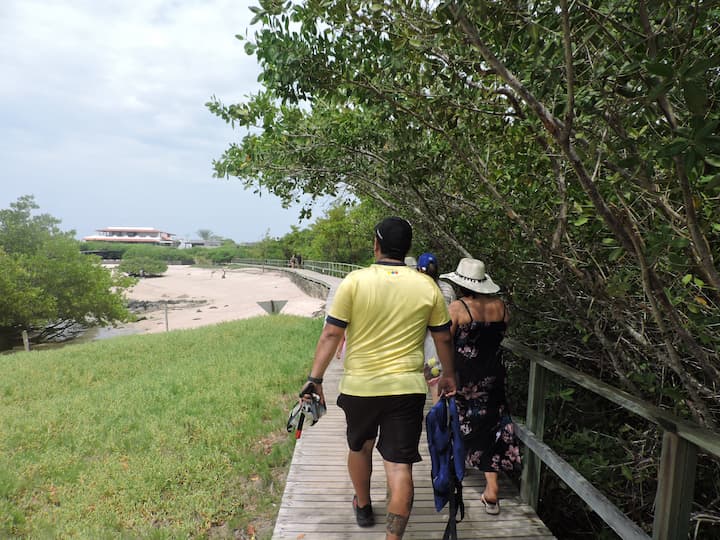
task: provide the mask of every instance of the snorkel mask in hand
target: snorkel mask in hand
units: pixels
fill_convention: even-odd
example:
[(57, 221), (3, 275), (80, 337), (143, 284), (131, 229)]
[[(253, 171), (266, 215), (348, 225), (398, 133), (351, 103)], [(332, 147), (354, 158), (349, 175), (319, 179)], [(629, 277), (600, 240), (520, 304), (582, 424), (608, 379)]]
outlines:
[(296, 440), (301, 437), (303, 426), (306, 420), (309, 421), (311, 426), (316, 424), (319, 420), (326, 412), (326, 406), (321, 403), (319, 395), (313, 391), (316, 389), (312, 383), (304, 388), (300, 395), (300, 399), (290, 412), (287, 423), (287, 430), (290, 434), (294, 429)]

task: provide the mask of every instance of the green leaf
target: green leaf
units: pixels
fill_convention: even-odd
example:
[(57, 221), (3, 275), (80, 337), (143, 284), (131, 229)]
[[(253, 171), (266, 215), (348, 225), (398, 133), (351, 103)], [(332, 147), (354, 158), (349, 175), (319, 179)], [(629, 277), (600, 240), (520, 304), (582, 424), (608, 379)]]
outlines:
[(698, 287), (702, 288), (705, 284), (700, 278), (696, 277), (693, 278), (693, 283)]
[(608, 259), (610, 262), (614, 262), (620, 258), (624, 251), (623, 247), (619, 247), (614, 249), (609, 253)]
[(613, 245), (617, 242), (616, 241), (613, 237), (602, 238), (602, 244), (607, 245)]
[(714, 132), (720, 123), (720, 120), (711, 120), (707, 122), (697, 129), (696, 134), (695, 134), (697, 138), (703, 138), (709, 135)]
[(685, 98), (688, 109), (696, 116), (703, 116), (707, 111), (707, 90), (704, 83), (697, 79), (687, 79), (683, 81), (682, 85)]
[(689, 145), (689, 140), (682, 138), (676, 138), (671, 142), (660, 149), (657, 153), (657, 157), (672, 157), (681, 153), (686, 150)]
[(624, 477), (629, 481), (633, 481), (633, 477), (631, 469), (626, 465), (622, 465), (621, 468), (621, 472)]
[(250, 55), (254, 54), (257, 48), (255, 44), (248, 42), (244, 44), (244, 49), (246, 53), (246, 54)]
[(581, 226), (588, 222), (588, 217), (586, 216), (582, 216), (580, 217), (574, 221), (574, 225), (577, 226)]
[(648, 100), (653, 101), (657, 99), (661, 95), (666, 93), (672, 86), (672, 79), (665, 79), (654, 86), (648, 94)]
[(673, 71), (673, 67), (670, 65), (658, 62), (647, 63), (645, 66), (648, 72), (652, 74), (668, 78), (673, 77), (674, 73)]
[(691, 280), (692, 282), (693, 276), (692, 274), (686, 274), (681, 280), (683, 285), (687, 285)]
[(708, 164), (714, 167), (719, 168), (720, 168), (720, 156), (713, 155), (709, 155), (704, 157), (704, 161)]
[(537, 42), (539, 38), (539, 29), (537, 24), (531, 23), (529, 24), (528, 25), (528, 32), (533, 42)]
[(716, 55), (716, 56), (709, 58), (702, 59), (697, 61), (686, 70), (683, 74), (684, 77), (689, 79), (698, 77), (699, 75), (703, 75), (707, 70), (720, 64), (720, 55)]

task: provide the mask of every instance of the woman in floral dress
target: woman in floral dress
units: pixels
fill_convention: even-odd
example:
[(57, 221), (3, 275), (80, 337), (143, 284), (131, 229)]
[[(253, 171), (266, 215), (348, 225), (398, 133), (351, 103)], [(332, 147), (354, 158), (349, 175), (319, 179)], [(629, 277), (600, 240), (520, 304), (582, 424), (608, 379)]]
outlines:
[(461, 428), (466, 448), (466, 464), (485, 472), (486, 484), (481, 500), (489, 514), (500, 514), (498, 495), (498, 472), (518, 473), (521, 465), (518, 442), (510, 418), (505, 392), (506, 371), (502, 362), (500, 344), (504, 336), (509, 318), (508, 310), (501, 298), (495, 295), (500, 289), (485, 271), (484, 263), (476, 259), (465, 258), (460, 261), (456, 271), (442, 276), (458, 285), (460, 291), (459, 298), (449, 306), (455, 350), (455, 368), (458, 381), (456, 398)]

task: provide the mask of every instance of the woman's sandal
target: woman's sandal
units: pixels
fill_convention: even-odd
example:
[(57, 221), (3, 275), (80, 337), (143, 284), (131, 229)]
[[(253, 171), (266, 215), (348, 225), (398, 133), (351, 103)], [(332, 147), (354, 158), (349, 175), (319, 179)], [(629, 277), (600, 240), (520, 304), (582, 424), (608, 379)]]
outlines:
[(493, 503), (488, 502), (485, 498), (484, 492), (481, 496), (481, 501), (484, 505), (487, 513), (493, 515), (497, 515), (500, 513), (500, 509), (499, 500)]

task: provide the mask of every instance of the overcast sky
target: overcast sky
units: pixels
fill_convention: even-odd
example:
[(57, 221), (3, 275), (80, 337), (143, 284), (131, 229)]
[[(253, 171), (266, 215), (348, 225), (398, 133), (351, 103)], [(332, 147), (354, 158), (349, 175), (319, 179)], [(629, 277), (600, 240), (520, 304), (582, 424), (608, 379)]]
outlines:
[(258, 90), (258, 67), (234, 34), (253, 35), (256, 26), (248, 30), (253, 0), (0, 0), (0, 208), (6, 208), (21, 195), (34, 194), (41, 211), (61, 219), (63, 230), (75, 229), (79, 238), (105, 226), (152, 226), (184, 237), (195, 237), (199, 228), (239, 241), (257, 241), (267, 233), (280, 237), (298, 224), (298, 208), (283, 210), (278, 199), (270, 194), (259, 196), (243, 189), (239, 181), (212, 178), (212, 165), (231, 141), (240, 139), (244, 133), (232, 130), (203, 106), (213, 94), (228, 104)]

